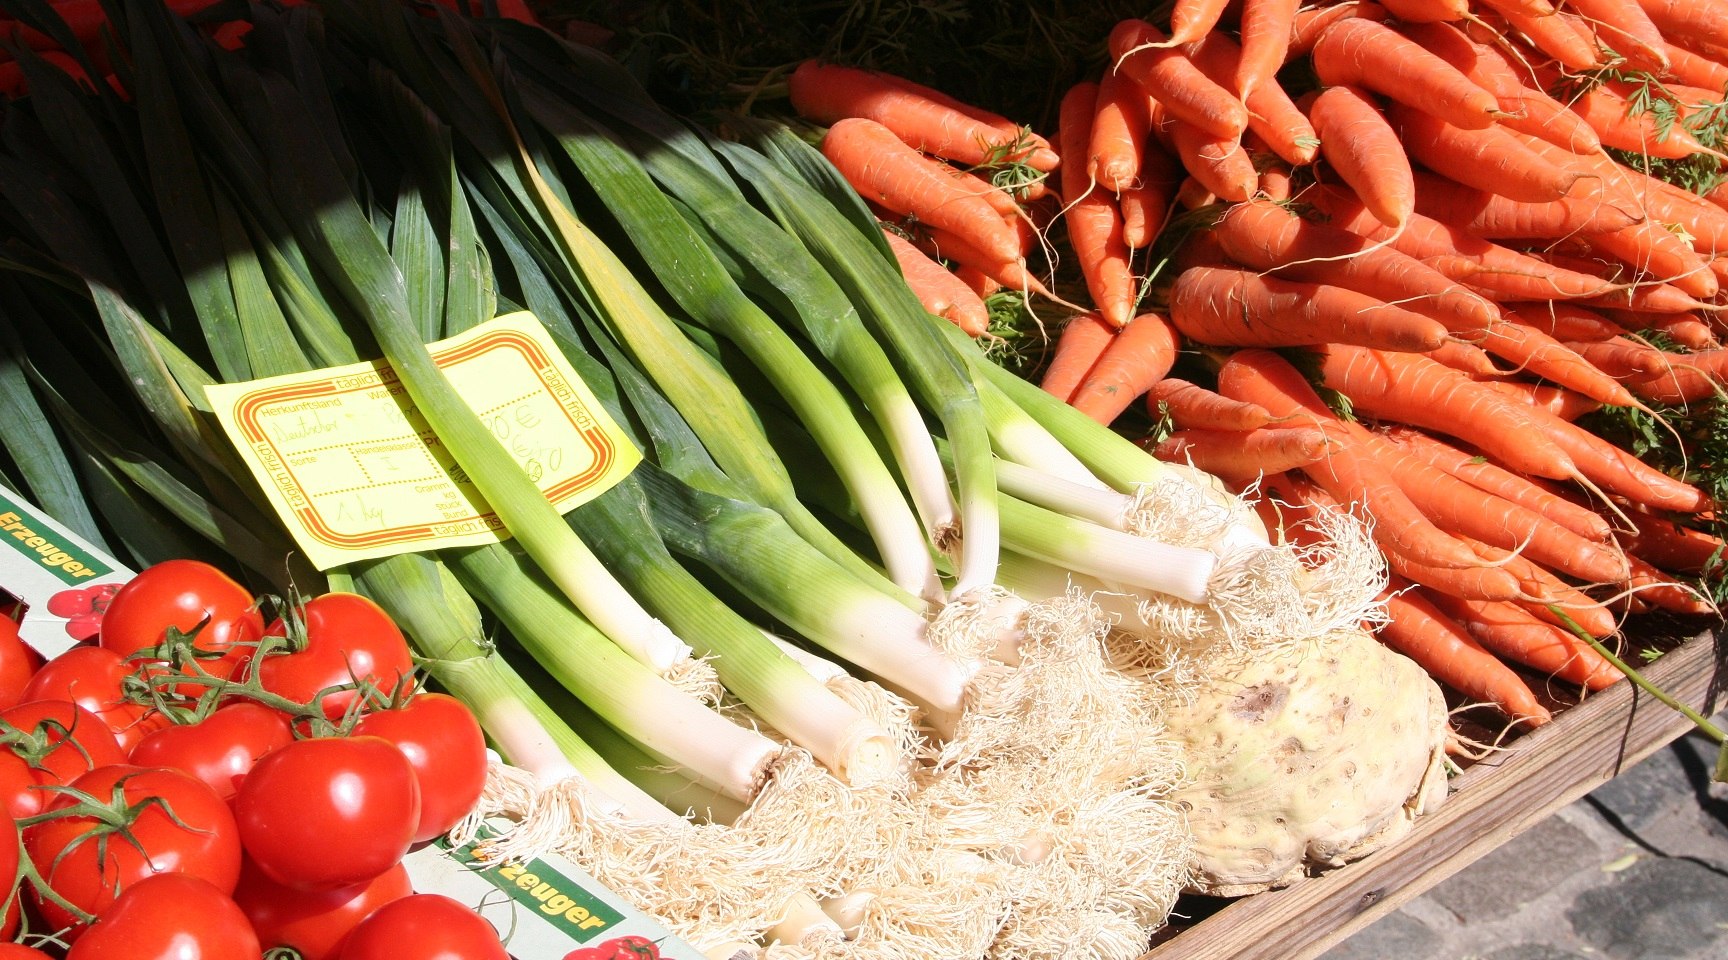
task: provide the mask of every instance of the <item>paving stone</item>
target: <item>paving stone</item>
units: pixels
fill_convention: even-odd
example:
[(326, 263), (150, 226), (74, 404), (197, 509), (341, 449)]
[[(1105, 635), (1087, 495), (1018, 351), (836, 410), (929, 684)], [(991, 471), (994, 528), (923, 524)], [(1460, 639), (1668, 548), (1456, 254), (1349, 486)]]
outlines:
[(1327, 951), (1318, 960), (1416, 960), (1439, 960), (1437, 952), (1441, 945), (1441, 939), (1427, 925), (1405, 913), (1400, 912), (1386, 916)]
[(1611, 960), (1716, 960), (1728, 953), (1728, 930), (1721, 925), (1728, 920), (1728, 864), (1669, 858), (1642, 860), (1612, 878), (1610, 883), (1581, 892), (1566, 915), (1577, 934)]
[(1560, 882), (1583, 869), (1595, 869), (1603, 857), (1599, 848), (1587, 834), (1561, 819), (1551, 816), (1477, 861), (1466, 870), (1442, 882), (1426, 895), (1470, 926), (1510, 916)]
[(1481, 955), (1479, 960), (1591, 960), (1584, 955), (1543, 943), (1520, 943), (1496, 949), (1489, 953)]

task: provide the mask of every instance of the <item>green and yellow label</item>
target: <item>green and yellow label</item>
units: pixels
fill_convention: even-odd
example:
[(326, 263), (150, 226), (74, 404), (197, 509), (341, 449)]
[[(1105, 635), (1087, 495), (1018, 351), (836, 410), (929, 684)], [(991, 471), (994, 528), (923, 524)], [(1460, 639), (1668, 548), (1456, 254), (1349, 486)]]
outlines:
[(28, 510), (0, 495), (0, 533), (5, 543), (34, 563), (44, 567), (65, 583), (70, 585), (112, 573), (112, 568), (62, 534), (36, 521)]
[(476, 859), (473, 843), (448, 850), (454, 859), (473, 868), (475, 873), (487, 880), (516, 902), (535, 911), (575, 941), (584, 943), (602, 934), (624, 919), (623, 915), (591, 893), (574, 880), (539, 860), (491, 865)]

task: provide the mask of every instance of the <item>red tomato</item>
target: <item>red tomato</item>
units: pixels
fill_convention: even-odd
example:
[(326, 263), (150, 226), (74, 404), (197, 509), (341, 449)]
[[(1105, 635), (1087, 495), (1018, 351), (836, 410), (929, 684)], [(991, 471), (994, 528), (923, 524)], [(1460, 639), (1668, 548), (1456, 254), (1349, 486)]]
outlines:
[(0, 709), (11, 707), (22, 701), (24, 691), (36, 668), (29, 648), (19, 636), (17, 623), (9, 617), (0, 616)]
[(218, 568), (194, 559), (173, 559), (154, 564), (126, 583), (111, 601), (103, 617), (100, 645), (124, 656), (163, 644), (171, 627), (187, 634), (195, 631), (194, 648), (222, 656), (199, 662), (205, 671), (219, 677), (233, 676), (251, 657), (265, 626), (251, 593)]
[(414, 768), (421, 798), (421, 814), (413, 841), (426, 841), (446, 833), (474, 807), (484, 787), (487, 773), (487, 758), (484, 734), (471, 711), (456, 698), (440, 693), (421, 693), (410, 698), (404, 707), (367, 714), (354, 726), (354, 735), (379, 736), (396, 744)]
[(657, 943), (642, 936), (629, 935), (610, 939), (593, 946), (580, 948), (565, 955), (564, 960), (658, 960), (661, 956)]
[(291, 946), (303, 960), (335, 960), (343, 940), (354, 927), (382, 905), (414, 893), (406, 867), (399, 863), (368, 883), (321, 892), (302, 891), (274, 883), (247, 858), (233, 898), (247, 916), (265, 949)]
[(6, 749), (0, 749), (0, 798), (11, 817), (22, 818), (41, 812), (53, 796), (45, 787), (65, 784), (98, 767), (125, 762), (125, 753), (107, 726), (90, 711), (64, 700), (33, 700), (0, 712), (0, 732), (8, 742)]
[(385, 872), (408, 852), (419, 817), (420, 799), (413, 768), (394, 744), (377, 737), (355, 736), (299, 740), (263, 756), (240, 786), (234, 804), (244, 850), (262, 872), (279, 884), (305, 890), (329, 890), (366, 882)]
[(256, 960), (262, 954), (258, 939), (241, 910), (221, 888), (189, 874), (165, 873), (141, 879), (124, 890), (111, 906), (102, 912), (70, 949), (66, 960)]
[(202, 721), (192, 724), (175, 724), (154, 731), (143, 738), (131, 752), (130, 761), (137, 766), (170, 767), (189, 773), (208, 784), (226, 801), (236, 794), (239, 783), (265, 753), (294, 741), (289, 719), (278, 711), (253, 701), (236, 700), (218, 708)]
[[(368, 679), (387, 693), (393, 691), (402, 678), (410, 673), (413, 665), (406, 639), (389, 615), (374, 602), (358, 594), (335, 592), (312, 598), (303, 605), (301, 615), (304, 625), (305, 649), (263, 658), (258, 665), (258, 676), (265, 689), (298, 703), (311, 703), (323, 690)], [(358, 693), (346, 689), (323, 697), (324, 714), (331, 719), (342, 717)], [(279, 620), (269, 627), (268, 635), (286, 636), (286, 624)]]
[[(179, 873), (208, 882), (225, 897), (234, 889), (240, 870), (241, 851), (233, 813), (212, 787), (184, 772), (119, 764), (97, 768), (71, 782), (70, 786), (108, 804), (118, 791), (123, 805), (136, 806), (145, 801), (123, 837), (96, 816), (74, 815), (40, 821), (23, 828), (24, 849), (41, 877), (65, 900), (88, 913), (102, 914), (119, 892), (155, 874)], [(67, 936), (78, 937), (81, 924), (71, 912), (45, 896), (35, 895), (31, 898), (50, 929), (74, 928)], [(59, 794), (48, 807), (49, 811), (73, 806), (74, 797)]]
[(40, 950), (17, 943), (0, 943), (0, 960), (53, 960), (51, 955)]
[(498, 934), (490, 923), (461, 902), (439, 894), (416, 894), (395, 901), (380, 908), (353, 929), (340, 954), (340, 960), (446, 960), (451, 957), (466, 960), (509, 960)]
[(122, 585), (118, 583), (108, 583), (85, 588), (73, 588), (61, 591), (50, 596), (45, 607), (52, 616), (66, 618), (65, 631), (80, 643), (97, 637), (104, 614), (114, 595), (118, 592)]
[(66, 650), (43, 665), (31, 679), (24, 692), (24, 700), (71, 700), (95, 715), (113, 731), (122, 748), (128, 752), (147, 734), (168, 724), (152, 707), (128, 700), (124, 685), (134, 668), (118, 653), (98, 646), (79, 645)]

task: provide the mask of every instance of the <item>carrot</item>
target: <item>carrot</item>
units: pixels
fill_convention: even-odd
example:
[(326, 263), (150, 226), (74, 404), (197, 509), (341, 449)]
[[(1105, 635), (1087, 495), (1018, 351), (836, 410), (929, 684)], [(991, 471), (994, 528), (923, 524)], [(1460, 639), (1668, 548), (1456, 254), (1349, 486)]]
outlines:
[(1555, 201), (1567, 196), (1580, 181), (1580, 174), (1550, 163), (1503, 128), (1494, 126), (1469, 131), (1403, 104), (1393, 104), (1388, 117), (1412, 160), (1455, 182), (1513, 200), (1536, 203)]
[(1636, 556), (1632, 556), (1632, 574), (1626, 583), (1626, 588), (1633, 591), (1633, 597), (1657, 608), (1684, 615), (1720, 617), (1721, 612), (1713, 603), (1689, 585), (1667, 574)]
[(969, 335), (975, 337), (981, 335), (988, 326), (988, 312), (981, 298), (943, 266), (927, 256), (910, 242), (893, 231), (884, 229), (883, 233), (910, 287), (928, 313), (949, 319)]
[(963, 170), (946, 163), (941, 163), (936, 167), (955, 181), (956, 185), (969, 194), (982, 198), (999, 214), (1012, 225), (1022, 223), (1027, 217), (1017, 201), (1005, 190), (969, 171)]
[(1124, 190), (1116, 199), (1123, 226), (1123, 241), (1131, 249), (1144, 249), (1155, 240), (1167, 221), (1170, 209), (1175, 200), (1176, 184), (1146, 183)]
[[(1523, 554), (1503, 549), (1463, 536), (1463, 540), (1479, 553), (1483, 558), (1501, 566), (1517, 579), (1523, 594), (1516, 602), (1538, 618), (1560, 626), (1564, 625), (1558, 615), (1543, 608), (1550, 604), (1560, 608), (1561, 612), (1570, 617), (1591, 636), (1601, 638), (1618, 633), (1618, 625), (1611, 611), (1604, 605)], [(1621, 560), (1621, 574), (1614, 582), (1623, 581), (1631, 568)]]
[(1320, 349), (1322, 382), (1349, 397), (1356, 409), (1380, 420), (1406, 423), (1466, 439), (1519, 472), (1556, 479), (1577, 477), (1578, 466), (1536, 427), (1537, 415), (1472, 379), (1424, 357), (1332, 343)]
[[(1318, 153), (1318, 136), (1308, 119), (1276, 82), (1268, 82), (1241, 96), (1248, 111), (1247, 129), (1261, 138), (1275, 154), (1292, 165), (1303, 166), (1313, 162)], [(1210, 78), (1222, 86), (1234, 83), (1243, 52), (1226, 34), (1215, 33), (1187, 48), (1191, 59)]]
[(1720, 286), (1704, 259), (1687, 242), (1658, 221), (1646, 220), (1640, 223), (1612, 230), (1580, 230), (1577, 237), (1591, 252), (1610, 256), (1632, 267), (1635, 279), (1661, 279), (1691, 296), (1706, 299), (1716, 296)]
[[(1636, 66), (1658, 73), (1665, 73), (1669, 66), (1663, 34), (1638, 0), (1567, 0), (1568, 6), (1597, 29), (1599, 41), (1624, 56)], [(1688, 4), (1695, 7), (1703, 4)]]
[(986, 275), (980, 269), (964, 264), (958, 264), (952, 268), (953, 275), (966, 285), (981, 299), (989, 297), (1002, 289), (1002, 284)]
[(1591, 87), (1570, 100), (1568, 106), (1582, 117), (1596, 133), (1605, 147), (1634, 151), (1658, 159), (1683, 159), (1701, 153), (1722, 156), (1704, 145), (1677, 123), (1662, 129), (1651, 113), (1634, 109), (1629, 103), (1626, 95), (1609, 82)]
[(1633, 529), (1617, 531), (1617, 536), (1624, 549), (1651, 564), (1666, 570), (1697, 573), (1726, 559), (1724, 540), (1707, 532), (1683, 525), (1644, 510), (1631, 509), (1623, 512)]
[(1536, 328), (1515, 322), (1497, 324), (1486, 332), (1483, 342), (1484, 348), (1529, 373), (1578, 392), (1600, 403), (1616, 406), (1639, 406), (1638, 401), (1617, 379), (1605, 373), (1559, 341)]
[(1045, 173), (1053, 171), (1059, 159), (1047, 140), (1035, 132), (1000, 115), (954, 97), (944, 92), (901, 76), (884, 72), (874, 72), (875, 78), (914, 94), (924, 99), (962, 114), (997, 131), (1003, 142), (1011, 143), (1020, 142), (1032, 148), (1032, 152), (1026, 159), (1027, 164)]
[(1314, 46), (1312, 60), (1320, 81), (1327, 86), (1345, 84), (1362, 86), (1469, 130), (1490, 126), (1500, 111), (1493, 95), (1471, 81), (1444, 60), (1383, 24), (1363, 19), (1345, 19), (1328, 26)]
[(1250, 157), (1237, 138), (1218, 138), (1197, 127), (1175, 119), (1169, 126), (1176, 154), (1182, 165), (1198, 183), (1220, 199), (1235, 202), (1246, 201), (1253, 193), (1258, 183), (1258, 174)]
[(1596, 198), (1569, 197), (1545, 202), (1522, 202), (1462, 184), (1435, 174), (1419, 171), (1416, 175), (1416, 207), (1419, 212), (1462, 228), (1467, 232), (1489, 239), (1548, 239), (1569, 236), (1584, 230), (1609, 231), (1634, 225), (1637, 219), (1635, 215)]
[[(792, 106), (799, 116), (832, 127), (847, 119), (869, 119), (894, 133), (895, 137), (914, 150), (973, 166), (1001, 158), (991, 155), (1018, 143), (998, 126), (981, 121), (953, 107), (908, 88), (905, 81), (884, 79), (883, 74), (809, 59), (798, 65), (787, 82)], [(1034, 147), (1008, 156), (1044, 171), (1055, 170), (1056, 158), (1050, 151)]]
[[(1314, 482), (1339, 502), (1362, 505), (1373, 517), (1372, 535), (1383, 551), (1421, 566), (1488, 569), (1472, 551), (1436, 527), (1411, 500), (1378, 459), (1364, 452), (1293, 365), (1271, 350), (1249, 349), (1234, 352), (1222, 363), (1218, 375), (1218, 392), (1236, 400), (1261, 404), (1272, 416), (1297, 421), (1300, 417), (1321, 426), (1338, 445), (1331, 454), (1305, 471)], [(1494, 580), (1491, 573), (1481, 579)]]
[[(1177, 205), (1184, 210), (1194, 210), (1214, 205), (1220, 202), (1218, 197), (1195, 177), (1191, 176), (1185, 178), (1178, 187), (1176, 198)], [(1184, 255), (1187, 250), (1178, 251), (1178, 256)]]
[(1232, 399), (1189, 381), (1177, 378), (1166, 378), (1153, 385), (1147, 393), (1147, 412), (1155, 418), (1168, 417), (1178, 429), (1199, 429), (1221, 431), (1245, 431), (1263, 427), (1274, 421), (1271, 414), (1259, 405)]
[(1381, 428), (1382, 435), (1414, 457), (1448, 473), (1481, 490), (1520, 505), (1590, 541), (1606, 542), (1613, 533), (1609, 523), (1598, 514), (1547, 488), (1540, 482), (1509, 471), (1493, 462), (1411, 427), (1392, 425)]
[(1262, 428), (1243, 431), (1188, 429), (1175, 432), (1158, 443), (1152, 453), (1166, 462), (1186, 463), (1238, 486), (1251, 483), (1266, 474), (1281, 472), (1315, 464), (1332, 453), (1333, 441), (1317, 426)]
[(1546, 302), (1527, 304), (1503, 304), (1504, 315), (1509, 320), (1534, 328), (1559, 340), (1589, 342), (1605, 340), (1624, 333), (1624, 328), (1609, 317), (1592, 309), (1563, 303)]
[(1671, 36), (1689, 35), (1698, 37), (1708, 42), (1728, 47), (1728, 12), (1715, 4), (1698, 2), (1694, 0), (1638, 0), (1637, 4), (1643, 13), (1661, 33)]
[(1503, 550), (1519, 550), (1530, 559), (1586, 581), (1613, 582), (1623, 578), (1627, 569), (1623, 558), (1611, 547), (1587, 539), (1517, 503), (1486, 492), (1409, 453), (1407, 449), (1361, 427), (1346, 425), (1363, 452), (1379, 460), (1413, 503), (1436, 526), (1456, 536), (1477, 540)]
[(1337, 21), (1356, 18), (1383, 22), (1390, 15), (1383, 6), (1371, 0), (1346, 0), (1341, 3), (1312, 5), (1298, 8), (1291, 22), (1291, 36), (1286, 52), (1286, 61), (1309, 55), (1321, 35)]
[(1179, 335), (1165, 318), (1155, 313), (1143, 313), (1135, 317), (1112, 338), (1069, 399), (1071, 405), (1103, 424), (1108, 425), (1168, 372), (1175, 363), (1180, 344)]
[(971, 194), (941, 169), (942, 165), (908, 146), (887, 128), (871, 119), (845, 118), (830, 126), (821, 143), (822, 153), (861, 195), (898, 214), (915, 216), (931, 226), (943, 229), (969, 242), (1000, 263), (1020, 260), (1020, 243), (1012, 229), (984, 198)]
[(1469, 600), (1435, 594), (1431, 597), (1439, 609), (1456, 619), (1486, 648), (1504, 657), (1592, 690), (1603, 689), (1624, 676), (1583, 640), (1564, 629), (1545, 622), (1511, 602)]
[(1401, 227), (1415, 210), (1416, 193), (1409, 158), (1390, 123), (1361, 90), (1348, 86), (1333, 86), (1321, 92), (1308, 106), (1308, 114), (1319, 137), (1321, 156), (1380, 222), (1395, 229)]
[(1655, 374), (1631, 378), (1630, 389), (1641, 397), (1669, 405), (1682, 405), (1728, 396), (1728, 350), (1718, 349), (1687, 354), (1663, 354), (1668, 368)]
[(1660, 509), (1691, 513), (1713, 509), (1715, 505), (1703, 491), (1644, 463), (1631, 453), (1571, 423), (1535, 408), (1528, 408), (1538, 430), (1573, 458), (1583, 476), (1607, 493), (1616, 494), (1634, 503)]
[[(1665, 50), (1670, 62), (1670, 73), (1680, 82), (1694, 86), (1718, 90), (1728, 88), (1728, 66), (1712, 58), (1700, 55), (1683, 47), (1669, 43)], [(1728, 40), (1723, 40), (1723, 44), (1728, 47)]]
[(1434, 23), (1461, 20), (1469, 13), (1468, 3), (1463, 0), (1380, 0), (1386, 9), (1398, 20), (1408, 23)]
[(1555, 8), (1546, 0), (1482, 0), (1482, 5), (1485, 9), (1484, 13), (1499, 13), (1508, 9), (1519, 12), (1532, 17), (1547, 17), (1555, 14)]
[(1507, 375), (1495, 363), (1493, 357), (1476, 345), (1460, 339), (1450, 339), (1434, 350), (1419, 352), (1424, 356), (1476, 379), (1489, 380)]
[(947, 231), (927, 225), (918, 225), (912, 234), (912, 242), (931, 258), (974, 266), (1006, 288), (1054, 299), (1053, 294), (1025, 265), (1025, 260), (999, 261), (969, 242)]
[(1691, 351), (1703, 351), (1721, 347), (1715, 328), (1692, 312), (1666, 314), (1627, 310), (1609, 309), (1606, 314), (1625, 330), (1642, 330), (1647, 329), (1661, 333)]
[(1294, 19), (1301, 0), (1243, 0), (1238, 31), (1241, 43), (1241, 55), (1235, 69), (1234, 88), (1246, 102), (1260, 85), (1276, 83), (1276, 73), (1283, 63), (1291, 42)]
[(1512, 399), (1547, 412), (1568, 421), (1573, 421), (1584, 415), (1601, 409), (1604, 403), (1572, 390), (1556, 385), (1507, 380), (1487, 382), (1485, 384)]
[(1087, 157), (1087, 172), (1101, 187), (1117, 195), (1137, 183), (1142, 163), (1143, 144), (1148, 137), (1150, 126), (1149, 102), (1143, 89), (1125, 74), (1107, 71), (1100, 80)]
[(1247, 108), (1230, 92), (1209, 78), (1179, 49), (1153, 46), (1168, 43), (1169, 39), (1158, 28), (1143, 20), (1130, 18), (1118, 22), (1109, 34), (1108, 49), (1116, 71), (1123, 72), (1139, 82), (1148, 94), (1159, 101), (1171, 117), (1181, 120), (1218, 139), (1236, 139), (1247, 128)]
[(1499, 309), (1482, 297), (1457, 288), (1450, 279), (1397, 249), (1379, 245), (1326, 223), (1304, 220), (1286, 207), (1266, 200), (1253, 200), (1230, 207), (1213, 230), (1226, 254), (1237, 263), (1294, 280), (1343, 286), (1433, 318), (1454, 332), (1477, 333), (1499, 320)]
[(1510, 27), (1527, 39), (1532, 45), (1565, 68), (1576, 71), (1589, 70), (1601, 64), (1593, 35), (1579, 30), (1569, 18), (1559, 14), (1535, 15), (1511, 9), (1489, 0), (1484, 0), (1495, 6)]
[[(1394, 551), (1388, 551), (1386, 555), (1389, 569), (1393, 575), (1418, 583), (1433, 593), (1462, 598), (1487, 601), (1514, 601), (1522, 596), (1522, 589), (1516, 578), (1500, 567), (1486, 566), (1469, 568), (1457, 567), (1441, 567), (1419, 563)], [(1438, 532), (1466, 550), (1462, 542), (1443, 531)]]
[(1194, 43), (1209, 35), (1218, 23), (1227, 5), (1227, 0), (1175, 0), (1170, 13), (1170, 35), (1165, 42), (1173, 46), (1179, 46)]
[(1345, 287), (1272, 278), (1250, 271), (1196, 266), (1179, 274), (1168, 295), (1171, 320), (1184, 336), (1204, 344), (1240, 346), (1294, 346), (1335, 341), (1381, 346), (1388, 350), (1430, 350), (1443, 343), (1447, 329), (1437, 321)]
[[(1093, 187), (1081, 163), (1062, 165), (1062, 192), (1067, 204), (1064, 220), (1075, 259), (1090, 295), (1102, 318), (1118, 329), (1130, 321), (1138, 294), (1136, 281), (1129, 267), (1129, 249), (1124, 238), (1121, 214), (1108, 196)], [(1081, 157), (1089, 144), (1092, 119), (1096, 112), (1097, 84), (1085, 80), (1071, 87), (1059, 105), (1059, 143), (1062, 156)]]
[(1436, 607), (1424, 592), (1399, 579), (1392, 581), (1380, 597), (1390, 618), (1378, 628), (1376, 636), (1390, 648), (1411, 658), (1436, 680), (1472, 700), (1491, 704), (1509, 718), (1532, 728), (1551, 722), (1552, 716), (1519, 675), (1481, 645), (1463, 626)]
[(1509, 115), (1500, 119), (1501, 124), (1508, 129), (1538, 138), (1580, 156), (1590, 156), (1602, 150), (1602, 143), (1595, 131), (1577, 114), (1558, 101), (1538, 90), (1532, 90), (1513, 97), (1501, 98), (1501, 107)]
[(1292, 171), (1285, 167), (1274, 165), (1270, 165), (1261, 170), (1257, 194), (1275, 202), (1284, 203), (1291, 201), (1296, 195), (1296, 185)]
[(1661, 375), (1669, 369), (1668, 361), (1661, 351), (1622, 335), (1617, 335), (1604, 340), (1572, 342), (1568, 346), (1607, 375), (1620, 378)]
[(1475, 41), (1463, 30), (1453, 24), (1437, 22), (1412, 22), (1400, 17), (1398, 31), (1452, 66), (1467, 78), (1498, 98), (1515, 95), (1524, 89), (1517, 73), (1505, 60)]
[(1041, 376), (1040, 385), (1043, 390), (1067, 402), (1115, 335), (1116, 327), (1106, 321), (1095, 311), (1073, 315), (1063, 326), (1050, 360)]

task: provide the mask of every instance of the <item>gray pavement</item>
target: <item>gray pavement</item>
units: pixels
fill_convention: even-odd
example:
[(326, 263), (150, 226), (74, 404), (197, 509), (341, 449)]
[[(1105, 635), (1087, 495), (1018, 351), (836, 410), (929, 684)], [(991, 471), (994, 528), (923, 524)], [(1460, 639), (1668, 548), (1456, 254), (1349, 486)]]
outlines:
[[(1499, 848), (1390, 915), (1329, 950), (1320, 960), (1728, 960), (1728, 785), (1709, 782), (1717, 748), (1699, 734), (1680, 739)], [(1728, 712), (1716, 724), (1728, 723)]]

